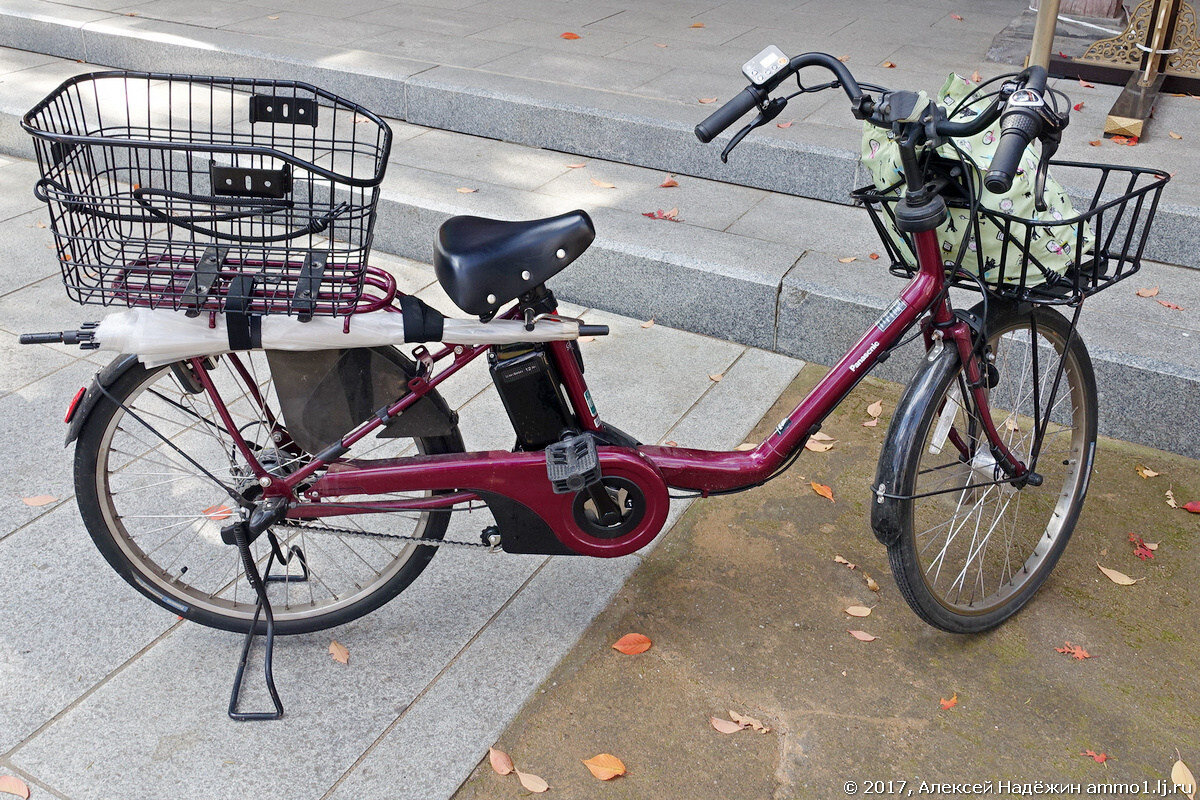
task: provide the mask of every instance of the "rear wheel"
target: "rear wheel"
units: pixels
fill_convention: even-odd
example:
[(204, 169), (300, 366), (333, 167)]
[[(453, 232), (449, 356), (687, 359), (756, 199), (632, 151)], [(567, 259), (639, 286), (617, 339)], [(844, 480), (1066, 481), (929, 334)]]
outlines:
[[(992, 456), (957, 353), (950, 346), (919, 372), (901, 400), (884, 446), (876, 488), (888, 496), (873, 504), (876, 534), (886, 542), (895, 580), (910, 607), (929, 624), (951, 632), (980, 632), (996, 626), (1023, 607), (1047, 578), (1066, 545), (1082, 507), (1093, 462), (1097, 428), (1097, 398), (1091, 361), (1078, 334), (1070, 335), (1070, 322), (1052, 308), (994, 302), (986, 327), (993, 385), (988, 391), (988, 404), (996, 427), (1009, 450), (1027, 466), (1032, 463), (1036, 420), (1049, 419), (1034, 469), (1042, 478), (1040, 485), (1006, 483)], [(1061, 363), (1061, 380), (1052, 398), (1050, 393)]]
[[(189, 392), (186, 375), (167, 366), (148, 370), (135, 363), (111, 385), (82, 426), (75, 455), (75, 483), (81, 515), (99, 551), (127, 582), (158, 604), (190, 620), (223, 630), (246, 631), (254, 615), (256, 596), (246, 576), (236, 547), (223, 543), (219, 530), (230, 522), (236, 505), (222, 485), (251, 500), (258, 496), (259, 486), (206, 394)], [(285, 569), (274, 563), (270, 572), (285, 579), (267, 583), (278, 634), (304, 633), (342, 624), (378, 608), (408, 586), (428, 563), (437, 548), (389, 537), (398, 534), (439, 541), (447, 530), (449, 511), (429, 511), (335, 517), (323, 521), (350, 532), (339, 533), (279, 525), (271, 530), (283, 553), (301, 551), (309, 575), (304, 581), (299, 556)], [(284, 476), (312, 458), (287, 439), (270, 370), (262, 352), (219, 357), (209, 373), (241, 434), (267, 471)], [(408, 439), (363, 438), (345, 458), (384, 458), (403, 454), (462, 452), (462, 439), (455, 428), (449, 435)], [(271, 537), (264, 534), (250, 545), (259, 571), (266, 569), (271, 552)]]

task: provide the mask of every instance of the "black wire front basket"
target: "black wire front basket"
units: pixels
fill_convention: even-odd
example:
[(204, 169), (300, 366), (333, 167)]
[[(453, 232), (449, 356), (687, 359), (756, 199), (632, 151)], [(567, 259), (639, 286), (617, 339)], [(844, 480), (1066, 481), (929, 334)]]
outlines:
[(264, 313), (351, 314), (362, 296), (378, 198), (392, 136), (384, 121), (362, 107), (310, 85), (298, 82), (113, 71), (80, 75), (65, 82), (24, 116), (22, 126), (33, 136), (41, 176), (34, 193), (48, 204), (67, 296), (79, 303), (219, 311), (230, 291), (242, 295), (238, 307)]
[[(1071, 304), (1137, 273), (1162, 191), (1170, 176), (1161, 170), (1067, 161), (1050, 161), (1055, 178), (1066, 187), (1076, 207), (1088, 209), (1066, 219), (1028, 219), (978, 203), (974, 215), (965, 196), (956, 198), (953, 185), (943, 194), (950, 209), (950, 222), (938, 231), (944, 251), (955, 249), (959, 254), (945, 260), (950, 284), (978, 291), (983, 287), (996, 295), (1024, 301), (1052, 304)], [(897, 229), (895, 211), (904, 187), (900, 182), (884, 190), (868, 185), (851, 194), (865, 206), (892, 262), (891, 273), (910, 279), (918, 270), (912, 236)], [(956, 220), (960, 221), (958, 229), (948, 229)], [(978, 246), (987, 236), (989, 247)]]

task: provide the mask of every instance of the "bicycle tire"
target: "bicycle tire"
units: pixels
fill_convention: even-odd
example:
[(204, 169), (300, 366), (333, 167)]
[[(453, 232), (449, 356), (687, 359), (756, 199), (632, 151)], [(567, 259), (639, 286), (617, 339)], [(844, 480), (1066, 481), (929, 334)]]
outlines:
[[(1049, 576), (1070, 538), (1085, 498), (1093, 463), (1097, 429), (1097, 399), (1094, 372), (1084, 343), (1060, 312), (1041, 306), (992, 300), (985, 324), (996, 381), (988, 391), (994, 422), (1014, 455), (1029, 465), (1034, 433), (1032, 365), (1037, 365), (1039, 399), (1046, 404), (1060, 359), (1064, 364), (1036, 467), (1043, 480), (1041, 486), (1005, 484), (967, 488), (999, 477), (970, 401), (957, 348), (948, 342), (934, 358), (925, 361), (901, 398), (885, 439), (875, 485), (872, 520), (877, 537), (886, 544), (894, 578), (906, 602), (925, 622), (951, 633), (976, 633), (995, 628), (1022, 608)], [(1040, 345), (1036, 362), (1030, 336), (1035, 328)], [(956, 490), (927, 497), (913, 496), (949, 488)]]
[[(155, 392), (172, 391), (171, 399), (207, 396), (188, 394), (169, 365), (148, 370), (134, 360), (101, 397), (81, 428), (75, 455), (75, 486), (81, 517), (95, 544), (112, 568), (128, 583), (157, 604), (186, 619), (218, 629), (245, 633), (254, 614), (254, 600), (235, 548), (220, 541), (218, 533), (228, 507), (216, 504), (233, 502), (202, 475), (187, 475), (185, 458), (151, 434), (120, 406), (148, 420), (160, 418), (170, 406)], [(387, 561), (388, 544), (361, 545), (368, 537), (338, 537), (347, 550), (368, 565), (380, 563), (375, 580), (340, 598), (331, 583), (337, 556), (328, 554), (337, 547), (327, 537), (325, 544), (314, 544), (315, 535), (277, 527), (284, 551), (294, 543), (302, 544), (310, 570), (329, 568), (329, 581), (307, 583), (298, 579), (268, 584), (278, 635), (313, 632), (349, 622), (382, 606), (410, 585), (428, 564), (438, 548), (409, 543), (389, 545), (400, 549)], [(170, 565), (149, 546), (155, 546), (154, 531), (133, 532), (145, 515), (169, 520), (171, 514), (148, 515), (127, 513), (160, 503), (175, 516), (191, 518), (185, 542), (197, 542), (186, 559), (195, 561), (188, 570), (181, 553)], [(411, 515), (379, 514), (333, 518), (330, 523), (367, 530), (359, 521), (369, 517), (375, 526), (390, 531), (400, 518), (416, 520), (411, 530), (398, 531), (432, 540), (443, 539), (450, 519), (448, 511), (423, 511)], [(214, 459), (215, 446), (202, 447), (198, 430), (219, 438), (210, 424), (197, 419), (171, 437), (209, 470), (227, 476), (235, 471)], [(405, 440), (425, 454), (463, 452), (464, 446), (456, 424), (449, 434)], [(231, 583), (218, 578), (207, 586), (201, 586), (201, 575), (217, 573), (204, 569), (222, 558), (234, 565)], [(266, 534), (252, 544), (260, 571), (265, 565), (270, 548)], [(145, 450), (133, 458), (118, 448), (140, 439)], [(398, 450), (406, 447), (397, 440), (379, 440)], [(353, 563), (355, 574), (366, 574), (368, 569)], [(147, 471), (129, 467), (136, 463), (151, 465)], [(153, 476), (137, 486), (138, 474)], [(329, 595), (323, 603), (315, 600), (320, 592)], [(257, 630), (265, 633), (265, 621), (260, 620)], [(312, 602), (302, 603), (306, 588)], [(300, 574), (294, 563), (287, 574)], [(269, 387), (262, 395), (270, 401)]]

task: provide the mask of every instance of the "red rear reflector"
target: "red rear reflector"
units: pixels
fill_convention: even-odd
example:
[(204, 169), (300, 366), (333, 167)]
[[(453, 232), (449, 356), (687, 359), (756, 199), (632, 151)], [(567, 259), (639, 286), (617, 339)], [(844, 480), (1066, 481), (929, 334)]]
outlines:
[(81, 387), (75, 394), (70, 403), (64, 418), (64, 423), (70, 423), (74, 415), (78, 405), (86, 392), (86, 387)]

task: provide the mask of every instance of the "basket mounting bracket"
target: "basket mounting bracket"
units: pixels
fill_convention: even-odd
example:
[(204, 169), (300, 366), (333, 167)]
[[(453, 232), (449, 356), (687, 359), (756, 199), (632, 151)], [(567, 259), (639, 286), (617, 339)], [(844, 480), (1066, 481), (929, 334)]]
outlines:
[(230, 248), (222, 246), (209, 246), (205, 250), (197, 264), (185, 290), (182, 300), (182, 305), (186, 310), (186, 316), (195, 317), (199, 315), (219, 276), (220, 269)]
[(328, 254), (323, 252), (308, 252), (305, 257), (297, 282), (292, 306), (300, 322), (308, 322), (312, 319), (323, 276), (326, 266)]

